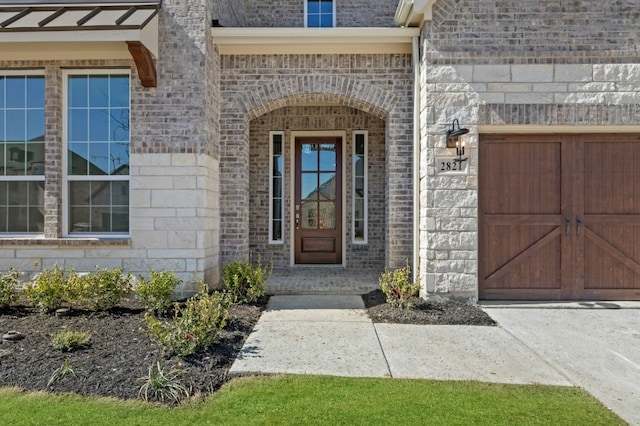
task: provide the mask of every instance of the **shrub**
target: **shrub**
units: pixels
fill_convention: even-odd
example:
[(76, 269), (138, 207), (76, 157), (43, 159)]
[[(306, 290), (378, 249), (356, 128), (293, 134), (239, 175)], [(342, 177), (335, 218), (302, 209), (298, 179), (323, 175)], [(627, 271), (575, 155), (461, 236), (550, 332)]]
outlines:
[(10, 269), (9, 271), (0, 275), (0, 310), (8, 307), (18, 299), (18, 295), (16, 291), (16, 287), (20, 276), (20, 272), (14, 269)]
[(395, 306), (402, 308), (409, 308), (411, 305), (410, 298), (418, 293), (420, 289), (420, 284), (411, 282), (411, 270), (408, 265), (405, 267), (382, 273), (379, 279), (379, 284), (387, 299), (387, 302)]
[(54, 335), (52, 341), (52, 345), (54, 349), (59, 350), (63, 352), (70, 352), (86, 346), (90, 340), (91, 334), (87, 332), (81, 332), (65, 330), (58, 333)]
[(272, 273), (272, 263), (266, 266), (262, 265), (261, 258), (259, 257), (255, 265), (248, 261), (244, 260), (231, 262), (224, 267), (222, 271), (222, 280), (225, 287), (231, 296), (234, 303), (238, 302), (249, 303), (254, 302), (266, 293), (266, 281)]
[(142, 279), (135, 291), (136, 297), (142, 301), (146, 309), (152, 311), (162, 314), (166, 311), (171, 304), (171, 300), (175, 289), (182, 281), (171, 271), (150, 271), (149, 280)]
[(155, 366), (152, 363), (149, 367), (147, 376), (138, 379), (144, 382), (138, 393), (138, 397), (148, 402), (150, 396), (163, 402), (167, 399), (171, 399), (178, 403), (181, 399), (189, 397), (189, 391), (181, 382), (180, 378), (182, 374), (181, 370), (172, 369), (166, 372), (158, 360)]
[(205, 284), (201, 284), (199, 293), (187, 300), (183, 308), (177, 302), (175, 306), (174, 317), (172, 321), (165, 321), (154, 317), (148, 313), (144, 317), (150, 331), (162, 345), (170, 349), (179, 356), (187, 356), (215, 342), (220, 331), (226, 324), (230, 302), (229, 297), (223, 293), (209, 293)]
[(131, 292), (131, 274), (123, 275), (123, 269), (102, 269), (83, 276), (75, 275), (74, 279), (69, 281), (69, 288), (77, 287), (77, 293), (81, 296), (82, 300), (88, 304), (91, 309), (96, 310), (106, 310), (114, 308), (117, 304)]
[(51, 311), (59, 308), (66, 302), (76, 302), (79, 297), (76, 286), (68, 285), (70, 279), (74, 280), (76, 275), (75, 271), (71, 270), (61, 269), (56, 265), (53, 270), (46, 269), (35, 278), (34, 282), (27, 285), (24, 289), (24, 294), (28, 299), (42, 310), (47, 311)]

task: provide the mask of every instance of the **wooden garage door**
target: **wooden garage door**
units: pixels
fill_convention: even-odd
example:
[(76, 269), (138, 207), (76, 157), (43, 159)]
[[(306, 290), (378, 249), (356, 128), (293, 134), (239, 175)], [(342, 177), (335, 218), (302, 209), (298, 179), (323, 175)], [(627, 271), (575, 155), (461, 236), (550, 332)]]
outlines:
[(519, 136), (482, 136), (480, 142), (480, 266), (480, 297), (484, 299), (559, 299), (640, 300), (640, 165), (640, 137), (636, 135), (565, 135)]

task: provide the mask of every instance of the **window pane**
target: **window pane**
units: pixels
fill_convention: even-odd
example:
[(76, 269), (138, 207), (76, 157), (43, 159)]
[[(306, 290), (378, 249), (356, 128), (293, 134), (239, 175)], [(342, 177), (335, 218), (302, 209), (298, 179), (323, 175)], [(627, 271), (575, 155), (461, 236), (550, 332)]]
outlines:
[[(0, 142), (4, 142), (5, 140), (5, 114), (4, 110), (0, 109)], [(0, 93), (2, 93), (2, 91), (0, 88)]]
[(335, 204), (332, 202), (319, 202), (319, 213), (320, 211), (319, 220), (319, 229), (335, 229)]
[(354, 219), (357, 220), (363, 220), (364, 218), (364, 199), (359, 198), (361, 199), (355, 199), (354, 202)]
[(25, 110), (6, 110), (6, 141), (26, 141), (26, 133)]
[(124, 210), (128, 212), (129, 200), (129, 182), (125, 181), (115, 181), (111, 183), (111, 203), (114, 208), (119, 207), (124, 208)]
[(361, 157), (356, 157), (355, 160), (355, 175), (358, 176), (364, 176), (364, 159)]
[(42, 182), (7, 182), (0, 185), (0, 232), (22, 233), (31, 232), (42, 232), (44, 223), (44, 218), (42, 213), (44, 202), (44, 194)]
[(320, 157), (320, 170), (325, 171), (336, 171), (336, 154), (335, 150), (337, 145), (331, 144), (321, 144)]
[(109, 109), (90, 109), (89, 112), (89, 141), (109, 141)]
[(70, 182), (69, 190), (71, 197), (69, 224), (71, 232), (128, 232), (129, 228), (129, 182), (94, 181), (92, 182)]
[(95, 108), (96, 107), (109, 107), (109, 82), (108, 76), (93, 75), (89, 77), (88, 85), (89, 103), (89, 107)]
[(362, 134), (357, 134), (356, 136), (355, 153), (358, 155), (364, 155), (365, 147), (365, 142), (364, 135)]
[(72, 232), (92, 232), (91, 220), (90, 213), (90, 209), (86, 207), (71, 207), (69, 214), (69, 227)]
[(316, 28), (320, 27), (320, 19), (319, 15), (308, 15), (307, 22), (307, 27), (312, 28)]
[(320, 200), (334, 200), (336, 195), (336, 173), (321, 173), (319, 177), (320, 178), (319, 195)]
[(365, 196), (365, 192), (364, 177), (357, 177), (355, 180), (354, 190), (355, 192), (355, 197), (362, 198), (366, 197)]
[(273, 200), (273, 204), (272, 217), (275, 219), (281, 219), (282, 215), (282, 200), (280, 199), (275, 199)]
[(27, 108), (44, 108), (44, 78), (40, 76), (32, 76), (27, 78)]
[(333, 1), (331, 0), (321, 0), (321, 5), (320, 12), (324, 14), (332, 14), (333, 12)]
[(364, 239), (364, 222), (359, 220), (356, 220), (354, 224), (354, 239), (357, 241), (363, 241)]
[(109, 173), (112, 175), (129, 175), (129, 147), (128, 143), (112, 143), (110, 146), (110, 168)]
[(129, 75), (118, 75), (116, 76), (111, 76), (110, 81), (110, 100), (109, 105), (113, 108), (124, 108), (128, 109), (130, 107), (129, 102)]
[(90, 196), (91, 189), (90, 182), (70, 182), (69, 188), (70, 202), (71, 206), (74, 207), (88, 205)]
[(278, 177), (274, 177), (272, 182), (273, 186), (272, 190), (273, 192), (273, 198), (282, 198), (282, 178)]
[(274, 220), (272, 223), (272, 235), (271, 239), (275, 241), (279, 241), (282, 240), (282, 222), (279, 220)]
[(303, 229), (317, 229), (318, 223), (317, 219), (318, 217), (318, 203), (314, 201), (312, 202), (303, 202), (301, 208), (301, 225)]
[(320, 0), (308, 0), (308, 6), (307, 10), (309, 14), (318, 14), (320, 11)]
[[(0, 76), (0, 109), (4, 108), (5, 106), (5, 85), (6, 79), (4, 76)], [(2, 120), (0, 117), (0, 122), (2, 122)]]
[(318, 145), (314, 144), (303, 144), (301, 148), (301, 155), (302, 171), (318, 171)]
[(119, 109), (110, 109), (110, 132), (109, 136), (111, 141), (124, 142), (129, 142), (129, 110), (127, 109), (117, 108)]
[(332, 28), (333, 26), (333, 16), (331, 15), (321, 15), (320, 20), (321, 18), (321, 21), (320, 26), (323, 28)]
[(0, 232), (8, 232), (8, 210), (6, 206), (4, 205), (0, 205)]
[(25, 108), (26, 88), (26, 82), (24, 77), (20, 76), (21, 77), (6, 77), (6, 108)]
[(79, 141), (88, 141), (88, 111), (84, 109), (79, 109), (75, 110), (69, 110), (68, 129), (68, 137), (70, 142)]
[(44, 141), (45, 131), (45, 127), (44, 110), (40, 109), (34, 110), (28, 110), (27, 113), (27, 129), (26, 127), (27, 134), (26, 141)]
[(280, 135), (273, 135), (273, 155), (276, 156), (282, 155), (282, 136)]
[(303, 173), (301, 177), (301, 200), (318, 200), (318, 175), (315, 173)]
[(26, 144), (27, 169), (29, 170), (28, 174), (44, 174), (42, 173), (34, 173), (35, 167), (38, 165), (44, 166), (44, 143), (40, 142), (32, 142)]
[(109, 174), (110, 160), (109, 147), (109, 143), (90, 143), (89, 146), (89, 175), (104, 175)]
[(75, 143), (69, 144), (68, 159), (68, 174), (73, 175), (88, 175), (88, 164), (87, 160), (88, 156), (88, 143)]
[(273, 158), (273, 176), (282, 176), (283, 174), (283, 157), (279, 156)]
[(70, 76), (68, 80), (68, 90), (69, 92), (68, 97), (69, 107), (74, 108), (78, 107), (83, 108), (87, 107), (88, 97), (88, 80), (86, 76)]

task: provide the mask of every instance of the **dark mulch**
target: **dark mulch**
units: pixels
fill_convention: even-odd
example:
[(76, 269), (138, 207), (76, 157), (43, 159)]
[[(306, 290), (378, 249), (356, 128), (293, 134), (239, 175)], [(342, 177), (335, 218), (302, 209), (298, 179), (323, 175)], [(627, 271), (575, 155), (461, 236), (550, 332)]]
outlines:
[[(147, 375), (149, 366), (159, 361), (169, 368), (180, 368), (183, 372), (182, 381), (191, 388), (191, 394), (206, 394), (216, 391), (228, 378), (228, 370), (266, 305), (266, 298), (256, 305), (233, 305), (230, 310), (228, 321), (219, 341), (202, 352), (184, 358), (168, 355), (146, 330), (143, 310), (135, 307), (123, 307), (104, 312), (79, 311), (69, 316), (56, 317), (52, 314), (41, 314), (29, 307), (19, 306), (0, 312), (0, 387), (15, 386), (29, 390), (43, 390), (55, 392), (71, 392), (84, 395), (106, 396), (124, 399), (135, 399), (142, 382), (138, 379)], [(51, 347), (52, 335), (65, 330), (91, 332), (90, 346), (70, 353), (61, 353)], [(50, 386), (46, 385), (54, 371), (63, 365), (66, 358), (76, 376), (68, 376)], [(1, 336), (11, 330), (18, 331), (26, 336), (22, 341), (12, 342), (3, 341)]]
[(375, 290), (363, 296), (368, 315), (373, 322), (384, 323), (439, 325), (468, 325), (491, 326), (497, 325), (488, 315), (477, 306), (464, 301), (454, 300), (424, 300), (417, 298), (412, 299), (413, 305), (410, 309), (398, 308), (386, 303), (386, 297), (381, 290)]

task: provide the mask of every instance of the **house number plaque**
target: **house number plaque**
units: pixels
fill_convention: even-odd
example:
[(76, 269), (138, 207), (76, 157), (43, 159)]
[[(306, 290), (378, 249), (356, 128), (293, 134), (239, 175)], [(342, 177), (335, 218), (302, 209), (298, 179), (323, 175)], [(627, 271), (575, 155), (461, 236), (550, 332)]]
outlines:
[(461, 158), (457, 156), (452, 156), (450, 157), (436, 157), (436, 175), (464, 175), (468, 174), (468, 168), (469, 158)]

